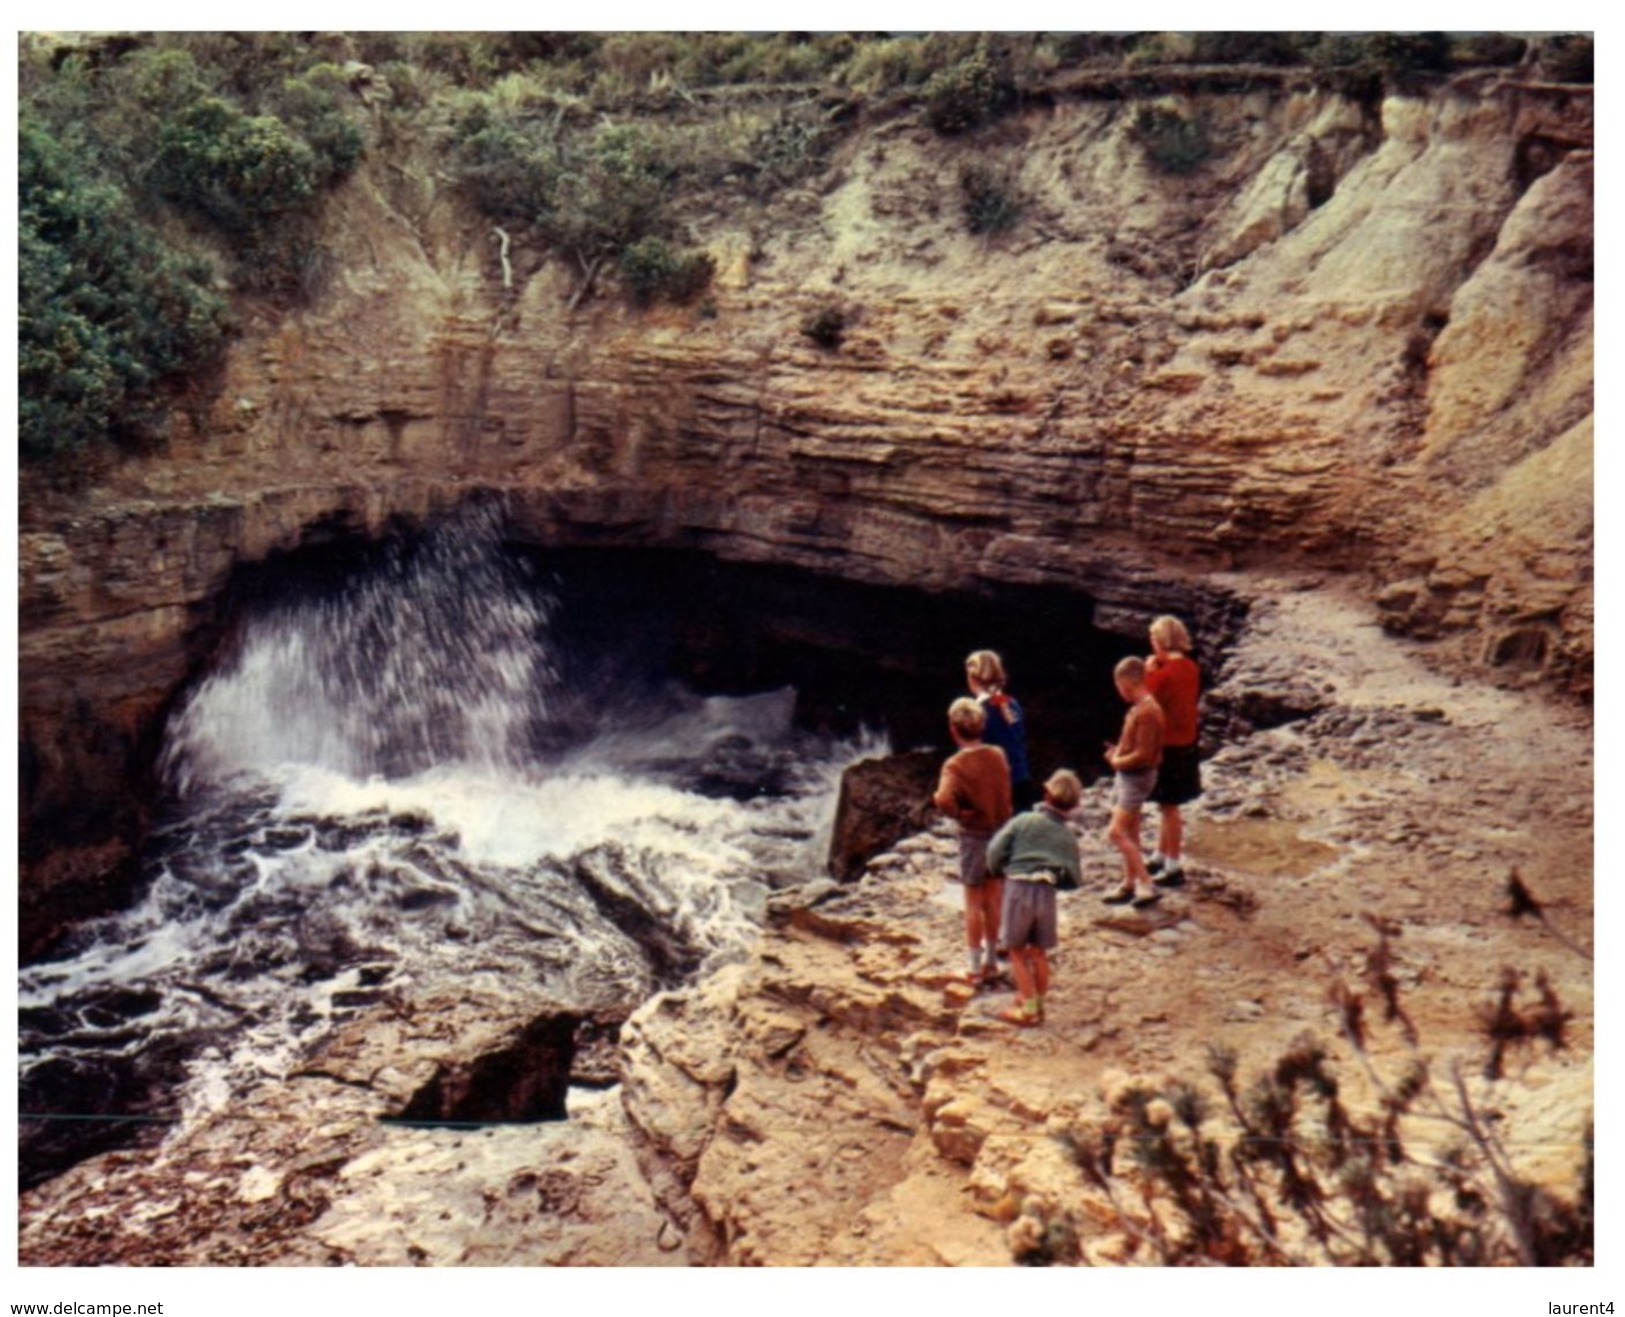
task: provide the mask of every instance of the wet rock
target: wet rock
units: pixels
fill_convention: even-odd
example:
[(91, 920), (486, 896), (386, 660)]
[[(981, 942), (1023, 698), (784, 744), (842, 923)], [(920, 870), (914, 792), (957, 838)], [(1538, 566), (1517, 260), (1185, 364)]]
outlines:
[(693, 932), (686, 925), (671, 894), (662, 890), (651, 866), (631, 864), (621, 847), (612, 844), (598, 847), (575, 858), (573, 873), (596, 907), (647, 955), (657, 979), (669, 983), (682, 979), (697, 967), (703, 955)]

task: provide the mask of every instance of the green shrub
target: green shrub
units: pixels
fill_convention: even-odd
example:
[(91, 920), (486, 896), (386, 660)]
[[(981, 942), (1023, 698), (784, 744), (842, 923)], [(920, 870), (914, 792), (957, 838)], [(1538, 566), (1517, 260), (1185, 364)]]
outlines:
[(390, 105), (393, 110), (410, 112), (423, 109), (444, 95), (450, 84), (445, 75), (434, 70), (405, 61), (392, 60), (380, 63), (376, 68), (378, 73), (390, 90)]
[(774, 190), (788, 186), (820, 170), (823, 166), (832, 136), (824, 120), (805, 110), (787, 109), (775, 116), (757, 133), (750, 146), (749, 155), (756, 168), (756, 176), (766, 190)]
[(689, 302), (708, 286), (715, 272), (715, 260), (706, 252), (680, 253), (659, 237), (646, 237), (634, 241), (621, 252), (619, 268), (634, 301), (640, 305), (649, 305), (659, 299), (681, 304)]
[(1162, 32), (1149, 32), (1134, 35), (1130, 40), (1124, 63), (1130, 68), (1188, 62), (1195, 58), (1195, 35), (1188, 33)]
[(457, 178), (477, 206), (494, 219), (538, 223), (552, 210), (560, 171), (559, 147), (553, 136), (537, 124), (480, 115), (457, 144)]
[(1450, 36), (1450, 58), (1453, 68), (1472, 68), (1516, 65), (1528, 51), (1528, 40), (1499, 33), (1473, 33)]
[(494, 112), (488, 95), (464, 120), (463, 135), (457, 144), (458, 178), (478, 206), (493, 218), (526, 222), (561, 254), (584, 268), (618, 256), (642, 238), (670, 236), (667, 204), (678, 173), (670, 155), (647, 130), (626, 123), (604, 123), (590, 133), (569, 135), (518, 114)]
[(1450, 49), (1447, 35), (1441, 32), (1376, 32), (1366, 38), (1372, 58), (1386, 72), (1443, 72), (1449, 68)]
[(831, 351), (838, 349), (842, 341), (850, 317), (846, 309), (837, 304), (829, 303), (816, 308), (803, 317), (800, 326), (800, 332), (819, 347)]
[(248, 116), (223, 99), (211, 96), (194, 103), (167, 122), (160, 133), (154, 174), (163, 195), (176, 204), (206, 217), (231, 234), (244, 235), (268, 219), (310, 205), (322, 173), (314, 150), (275, 116)]
[(567, 254), (585, 262), (617, 253), (643, 236), (658, 236), (668, 226), (664, 210), (674, 175), (647, 132), (634, 125), (609, 123), (598, 128), (584, 151), (569, 159), (559, 175), (555, 206), (547, 221), (547, 235)]
[(109, 74), (109, 98), (128, 106), (132, 103), (143, 111), (159, 120), (172, 116), (201, 100), (211, 91), (208, 81), (191, 53), (181, 48), (146, 48), (130, 52)]
[(1132, 38), (1126, 34), (1090, 32), (1049, 33), (1058, 62), (1064, 67), (1100, 61), (1116, 62), (1121, 60)]
[(974, 234), (993, 235), (1007, 231), (1017, 223), (1023, 210), (1023, 202), (1009, 173), (975, 163), (962, 167), (959, 178), (963, 209), (969, 231)]
[(838, 80), (847, 85), (865, 92), (877, 92), (891, 88), (916, 84), (930, 76), (919, 60), (921, 41), (915, 37), (900, 37), (865, 42), (859, 47), (841, 71)]
[(965, 131), (995, 118), (1014, 102), (1014, 85), (1007, 72), (993, 60), (985, 49), (980, 48), (974, 53), (931, 77), (924, 88), (927, 119), (937, 131), (949, 135)]
[(299, 134), (315, 154), (318, 170), (318, 186), (330, 186), (348, 176), (360, 162), (365, 150), (365, 136), (352, 115), (354, 100), (348, 78), (340, 67), (331, 63), (320, 63), (284, 81), (279, 101), (280, 115)]
[(1212, 155), (1213, 151), (1204, 120), (1198, 115), (1187, 113), (1166, 103), (1140, 107), (1133, 122), (1133, 132), (1154, 166), (1161, 172), (1178, 175), (1189, 174), (1201, 167)]
[(211, 361), (225, 339), (226, 311), (207, 267), (174, 251), (140, 221), (119, 189), (98, 181), (25, 109), (19, 124), (19, 442), (23, 457), (38, 460), (106, 441), (129, 442), (157, 420), (160, 391), (168, 382)]
[(1588, 84), (1594, 81), (1594, 38), (1587, 34), (1563, 34), (1545, 39), (1541, 44), (1539, 60), (1542, 72), (1554, 81)]
[(1363, 68), (1391, 79), (1417, 73), (1439, 73), (1449, 69), (1451, 50), (1449, 38), (1441, 32), (1375, 32), (1358, 34), (1323, 34), (1306, 48), (1310, 62), (1319, 67), (1332, 69)]
[(1248, 31), (1244, 32), (1200, 32), (1193, 34), (1192, 57), (1196, 62), (1214, 64), (1260, 64), (1276, 66), (1289, 66), (1303, 62), (1306, 39), (1297, 33)]
[(414, 33), (405, 38), (400, 58), (444, 76), (457, 86), (474, 88), (486, 86), (503, 71), (504, 59), (492, 40), (502, 34)]

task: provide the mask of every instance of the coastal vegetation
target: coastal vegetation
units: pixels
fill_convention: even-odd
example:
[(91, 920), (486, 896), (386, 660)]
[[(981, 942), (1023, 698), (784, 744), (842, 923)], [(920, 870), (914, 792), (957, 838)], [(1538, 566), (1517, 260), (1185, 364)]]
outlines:
[[(409, 143), (482, 214), (570, 266), (584, 295), (600, 277), (613, 278), (634, 305), (695, 300), (715, 268), (700, 249), (704, 216), (739, 204), (764, 206), (813, 180), (858, 120), (915, 114), (947, 138), (976, 134), (1015, 109), (1065, 92), (1141, 96), (1171, 78), (1186, 92), (1213, 77), (1228, 87), (1281, 76), (1369, 94), (1489, 68), (1545, 80), (1590, 81), (1592, 38), (1429, 33), (823, 33), (283, 33), (26, 36), (20, 53), (20, 448), (25, 460), (84, 461), (93, 452), (161, 444), (166, 416), (217, 361), (245, 300), (283, 311), (316, 297), (335, 271), (320, 228), (325, 199), (372, 156), (388, 161)], [(1170, 176), (1195, 172), (1221, 149), (1196, 106), (1171, 100), (1139, 110), (1134, 133), (1152, 167)], [(960, 171), (961, 205), (968, 232), (994, 236), (1019, 222), (1022, 199), (991, 143), (987, 160)]]

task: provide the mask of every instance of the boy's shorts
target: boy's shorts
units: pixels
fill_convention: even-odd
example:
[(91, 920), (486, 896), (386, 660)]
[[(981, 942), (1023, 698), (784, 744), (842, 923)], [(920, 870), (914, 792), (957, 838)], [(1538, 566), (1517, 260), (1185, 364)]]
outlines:
[(959, 872), (956, 880), (967, 887), (978, 887), (988, 880), (987, 851), (991, 835), (961, 831), (959, 835)]
[(1056, 888), (1052, 882), (1030, 880), (1011, 874), (1005, 883), (1001, 914), (1001, 945), (1007, 950), (1035, 946), (1046, 950), (1054, 949), (1058, 942), (1057, 925)]
[(1157, 768), (1117, 771), (1115, 782), (1114, 808), (1133, 811), (1140, 809), (1149, 797), (1155, 786), (1158, 772)]

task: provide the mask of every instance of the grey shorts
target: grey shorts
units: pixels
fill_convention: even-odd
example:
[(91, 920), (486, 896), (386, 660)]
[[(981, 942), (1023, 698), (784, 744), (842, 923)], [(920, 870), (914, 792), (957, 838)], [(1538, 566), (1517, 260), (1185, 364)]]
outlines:
[(1117, 772), (1115, 782), (1114, 808), (1129, 810), (1138, 810), (1144, 805), (1155, 787), (1158, 771), (1155, 767)]
[(1005, 884), (1001, 916), (1001, 944), (1007, 949), (1035, 946), (1047, 950), (1055, 948), (1058, 943), (1056, 889), (1051, 882), (1026, 880), (1016, 875), (1009, 875)]
[(988, 877), (987, 854), (988, 845), (991, 839), (990, 835), (963, 832), (959, 833), (959, 870), (956, 880), (968, 887), (976, 887), (986, 882)]

